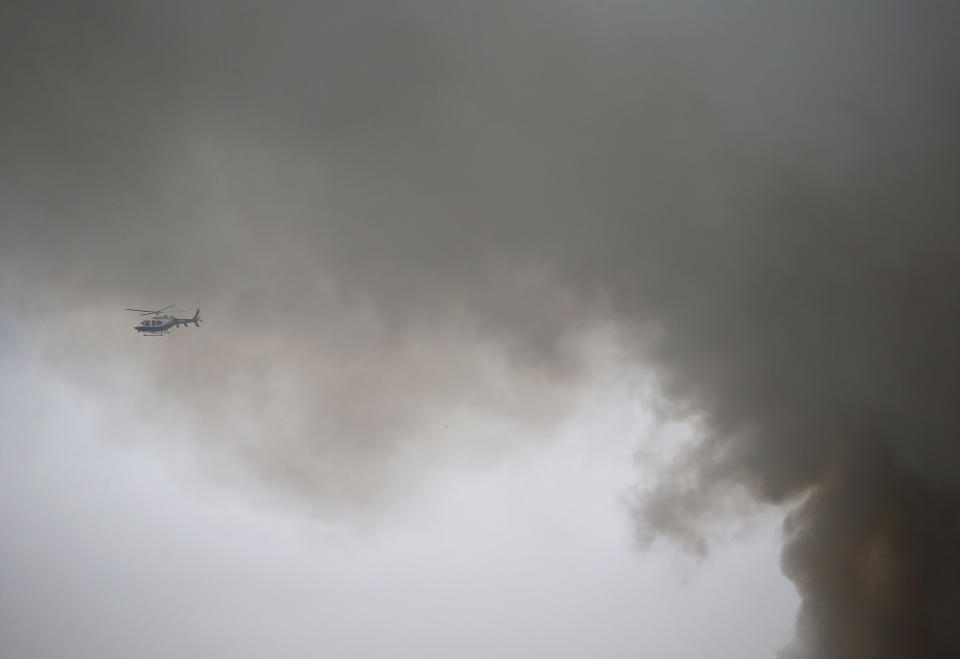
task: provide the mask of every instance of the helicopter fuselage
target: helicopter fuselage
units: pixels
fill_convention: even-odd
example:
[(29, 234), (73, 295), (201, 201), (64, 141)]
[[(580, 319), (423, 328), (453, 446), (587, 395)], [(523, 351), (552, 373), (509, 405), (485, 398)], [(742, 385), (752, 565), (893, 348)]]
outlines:
[(138, 332), (148, 334), (163, 334), (173, 327), (179, 324), (178, 320), (171, 316), (163, 316), (143, 320), (139, 325), (133, 326)]

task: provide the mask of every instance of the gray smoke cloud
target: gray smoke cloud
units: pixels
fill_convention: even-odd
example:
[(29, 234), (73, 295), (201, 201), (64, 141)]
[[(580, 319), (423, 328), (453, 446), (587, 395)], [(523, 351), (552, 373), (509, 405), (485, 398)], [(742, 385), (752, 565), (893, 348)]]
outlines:
[[(958, 367), (959, 281), (957, 11), (940, 2), (755, 4), (732, 1), (706, 3), (288, 3), (276, 8), (236, 2), (6, 5), (0, 11), (3, 235), (0, 250), (5, 308), (31, 319), (36, 353), (108, 399), (177, 421), (225, 455), (322, 506), (371, 501), (455, 443), (472, 447), (477, 436), (441, 432), (450, 421), (476, 414), (549, 428), (590, 374), (589, 337), (611, 326), (636, 366), (655, 371), (670, 408), (698, 419), (704, 439), (636, 501), (640, 525), (703, 546), (700, 529), (734, 487), (768, 502), (803, 501), (787, 520), (783, 567), (804, 598), (791, 657), (953, 656), (960, 645), (950, 614), (960, 606), (960, 574), (951, 555), (960, 538)], [(182, 340), (131, 352), (116, 346), (118, 308), (175, 302), (202, 306), (216, 341)]]

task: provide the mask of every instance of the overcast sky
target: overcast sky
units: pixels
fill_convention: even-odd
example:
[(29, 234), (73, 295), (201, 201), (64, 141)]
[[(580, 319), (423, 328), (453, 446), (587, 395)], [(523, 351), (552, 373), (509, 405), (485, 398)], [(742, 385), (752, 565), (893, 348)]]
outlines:
[[(799, 658), (949, 656), (960, 647), (951, 612), (960, 607), (960, 580), (952, 557), (960, 535), (958, 414), (960, 295), (957, 11), (937, 2), (434, 2), (364, 2), (6, 3), (0, 11), (0, 343), (2, 432), (0, 653), (21, 656), (538, 656), (771, 657)], [(203, 326), (142, 339), (125, 309), (168, 306), (203, 313)]]
[[(685, 558), (664, 547), (638, 553), (622, 498), (638, 476), (631, 457), (645, 435), (651, 448), (683, 432), (675, 427), (658, 434), (623, 386), (595, 388), (570, 422), (535, 449), (511, 450), (481, 464), (470, 461), (425, 472), (364, 517), (356, 513), (332, 518), (248, 485), (242, 488), (210, 470), (218, 466), (187, 447), (176, 424), (149, 424), (128, 410), (109, 408), (47, 372), (7, 371), (3, 383), (4, 442), (0, 515), (7, 530), (2, 552), (4, 593), (0, 614), (4, 653), (20, 657), (318, 656), (367, 657), (693, 656), (768, 657), (791, 637), (798, 596), (777, 568), (780, 515), (772, 510), (732, 529), (718, 549), (702, 561)], [(134, 338), (121, 341), (134, 351), (141, 349)]]

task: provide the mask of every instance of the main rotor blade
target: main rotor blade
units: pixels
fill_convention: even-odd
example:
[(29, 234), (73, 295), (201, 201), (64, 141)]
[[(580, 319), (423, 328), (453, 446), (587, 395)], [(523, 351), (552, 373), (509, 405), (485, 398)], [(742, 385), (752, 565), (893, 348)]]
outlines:
[(142, 315), (149, 314), (159, 314), (171, 308), (176, 305), (171, 304), (163, 308), (156, 310), (145, 310), (141, 309), (125, 308), (125, 310), (133, 311), (137, 312), (141, 312)]

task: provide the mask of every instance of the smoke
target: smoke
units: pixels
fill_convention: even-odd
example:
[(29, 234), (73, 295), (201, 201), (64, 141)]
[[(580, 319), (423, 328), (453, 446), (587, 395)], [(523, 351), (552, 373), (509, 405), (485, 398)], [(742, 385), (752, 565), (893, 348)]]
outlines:
[[(960, 538), (960, 493), (957, 488), (960, 295), (958, 93), (956, 11), (936, 3), (753, 5), (749, 3), (527, 3), (292, 3), (269, 9), (242, 3), (7, 5), (2, 9), (2, 244), (3, 295), (14, 310), (36, 320), (40, 354), (106, 397), (173, 415), (255, 471), (316, 501), (374, 499), (389, 483), (402, 482), (451, 442), (473, 446), (478, 436), (438, 432), (453, 419), (484, 417), (548, 428), (592, 373), (588, 338), (612, 326), (637, 367), (654, 370), (672, 409), (697, 417), (704, 439), (636, 501), (640, 524), (705, 547), (701, 529), (738, 487), (769, 503), (803, 500), (787, 521), (784, 569), (805, 598), (790, 657), (950, 656), (960, 648), (949, 614), (960, 604), (960, 577), (950, 554)], [(217, 343), (182, 342), (128, 358), (109, 341), (91, 341), (119, 308), (173, 302), (201, 306)], [(486, 438), (506, 435), (497, 424), (478, 433)]]

